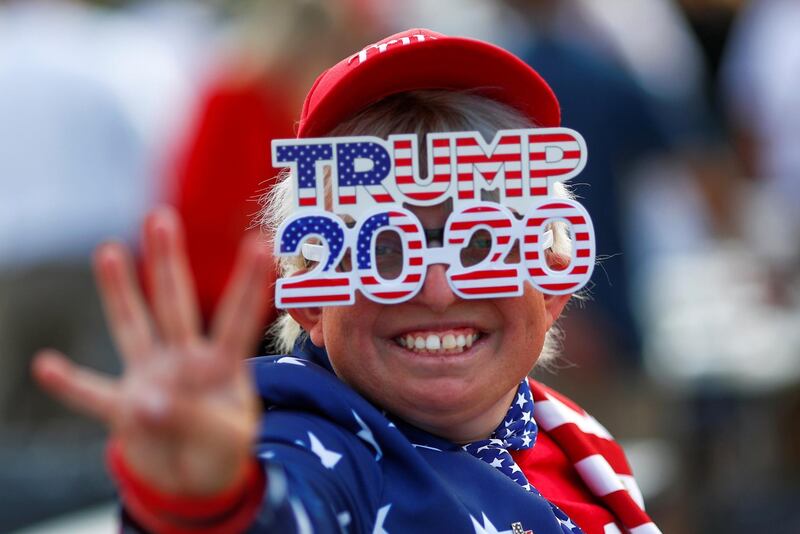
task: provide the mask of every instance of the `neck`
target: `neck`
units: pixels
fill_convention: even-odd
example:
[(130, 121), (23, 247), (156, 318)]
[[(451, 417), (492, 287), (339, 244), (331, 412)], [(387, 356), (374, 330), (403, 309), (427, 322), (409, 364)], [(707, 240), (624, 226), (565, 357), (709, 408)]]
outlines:
[(415, 426), (427, 432), (444, 438), (458, 444), (465, 444), (480, 440), (489, 438), (503, 420), (516, 394), (517, 385), (498, 401), (487, 409), (477, 414), (471, 415), (463, 419), (438, 421), (433, 423), (429, 421), (407, 421)]

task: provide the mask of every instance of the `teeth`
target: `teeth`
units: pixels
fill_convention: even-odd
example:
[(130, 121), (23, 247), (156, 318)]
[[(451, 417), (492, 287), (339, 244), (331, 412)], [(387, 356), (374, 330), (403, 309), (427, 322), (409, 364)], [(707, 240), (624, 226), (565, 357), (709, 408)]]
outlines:
[(443, 335), (434, 333), (426, 333), (418, 335), (408, 334), (395, 338), (395, 342), (400, 346), (415, 352), (439, 352), (443, 354), (457, 354), (471, 347), (480, 336), (477, 332), (469, 334), (449, 332)]
[(442, 348), (447, 349), (452, 349), (456, 347), (456, 337), (451, 334), (446, 334), (442, 339)]

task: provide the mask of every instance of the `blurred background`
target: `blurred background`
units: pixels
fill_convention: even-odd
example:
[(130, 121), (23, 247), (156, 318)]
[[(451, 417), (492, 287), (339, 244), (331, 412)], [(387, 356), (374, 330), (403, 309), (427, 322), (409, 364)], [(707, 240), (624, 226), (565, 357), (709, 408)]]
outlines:
[(653, 517), (665, 533), (800, 532), (800, 30), (800, 3), (796, 0), (408, 0), (346, 0), (128, 1), (27, 0), (0, 2), (0, 511), (0, 532), (114, 532), (113, 488), (103, 468), (103, 429), (64, 410), (33, 386), (27, 367), (35, 350), (55, 346), (83, 364), (114, 373), (120, 366), (106, 330), (91, 274), (91, 250), (112, 236), (137, 246), (139, 225), (146, 211), (158, 203), (173, 203), (182, 214), (203, 312), (208, 319), (227, 279), (236, 245), (258, 210), (257, 197), (271, 186), (270, 139), (292, 136), (304, 95), (319, 71), (380, 37), (415, 26), (488, 40), (514, 51), (549, 80), (562, 102), (563, 124), (584, 134), (591, 156), (573, 187), (594, 218), (601, 260), (584, 303), (572, 307), (564, 320), (563, 356), (555, 372), (536, 371), (537, 378), (562, 390), (589, 410), (626, 446)]

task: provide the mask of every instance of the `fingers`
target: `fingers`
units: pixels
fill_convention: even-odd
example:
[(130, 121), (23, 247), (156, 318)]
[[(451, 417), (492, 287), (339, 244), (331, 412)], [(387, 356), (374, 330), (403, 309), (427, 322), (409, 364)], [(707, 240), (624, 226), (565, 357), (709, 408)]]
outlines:
[(100, 247), (95, 255), (94, 263), (96, 276), (109, 327), (126, 364), (132, 364), (141, 361), (151, 354), (154, 344), (154, 334), (145, 303), (134, 274), (133, 261), (126, 247), (117, 243), (109, 243)]
[(59, 352), (52, 350), (43, 350), (36, 355), (32, 365), (32, 373), (43, 388), (67, 405), (84, 414), (110, 424), (119, 412), (120, 398), (121, 394), (115, 380), (85, 368), (73, 364)]
[(223, 296), (212, 326), (212, 339), (221, 350), (237, 359), (248, 355), (263, 329), (263, 322), (268, 301), (267, 283), (271, 281), (272, 257), (267, 247), (260, 243), (256, 232), (251, 232), (242, 241), (233, 275)]
[(185, 249), (182, 227), (174, 210), (165, 207), (155, 210), (148, 218), (145, 224), (144, 247), (145, 265), (151, 293), (153, 309), (157, 326), (166, 345), (185, 345), (197, 339), (200, 331), (200, 316), (196, 300), (195, 291)]

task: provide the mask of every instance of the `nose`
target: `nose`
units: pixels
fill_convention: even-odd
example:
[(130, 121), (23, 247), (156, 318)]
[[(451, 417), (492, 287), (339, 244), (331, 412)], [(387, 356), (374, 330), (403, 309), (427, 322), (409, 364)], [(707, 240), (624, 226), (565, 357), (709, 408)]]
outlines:
[(448, 282), (445, 274), (447, 269), (447, 265), (441, 264), (433, 264), (428, 267), (425, 280), (420, 291), (412, 301), (414, 303), (425, 306), (437, 313), (443, 313), (452, 305), (460, 299), (452, 290)]

